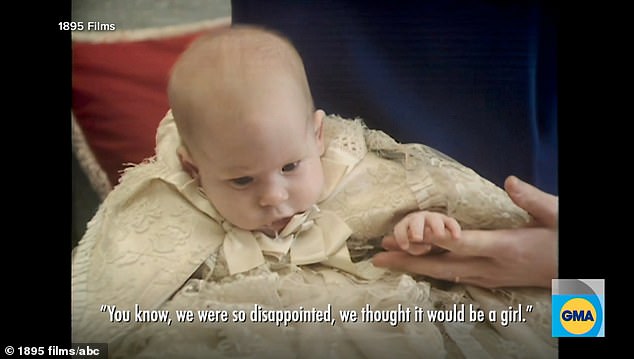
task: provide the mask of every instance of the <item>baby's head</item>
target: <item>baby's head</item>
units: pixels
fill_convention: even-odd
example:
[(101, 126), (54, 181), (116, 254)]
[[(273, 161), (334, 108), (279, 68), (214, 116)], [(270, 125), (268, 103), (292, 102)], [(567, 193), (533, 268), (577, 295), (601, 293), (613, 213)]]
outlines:
[(308, 209), (317, 202), (323, 188), (324, 180), (320, 157), (324, 150), (322, 129), (323, 111), (315, 109), (301, 58), (289, 41), (277, 34), (260, 28), (248, 27), (234, 27), (222, 33), (198, 38), (184, 53), (173, 67), (168, 89), (170, 104), (182, 142), (179, 154), (183, 168), (198, 180), (207, 197), (222, 216), (234, 225), (247, 230), (260, 230), (266, 233), (280, 231), (292, 216)]

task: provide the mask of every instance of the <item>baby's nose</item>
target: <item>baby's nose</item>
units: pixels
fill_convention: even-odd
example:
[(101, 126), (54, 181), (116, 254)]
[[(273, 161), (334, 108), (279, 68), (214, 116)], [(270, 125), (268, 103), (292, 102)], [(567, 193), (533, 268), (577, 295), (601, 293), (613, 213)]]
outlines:
[(260, 197), (259, 204), (264, 207), (271, 206), (276, 206), (282, 203), (288, 199), (288, 192), (285, 187), (280, 184), (270, 184), (265, 188)]

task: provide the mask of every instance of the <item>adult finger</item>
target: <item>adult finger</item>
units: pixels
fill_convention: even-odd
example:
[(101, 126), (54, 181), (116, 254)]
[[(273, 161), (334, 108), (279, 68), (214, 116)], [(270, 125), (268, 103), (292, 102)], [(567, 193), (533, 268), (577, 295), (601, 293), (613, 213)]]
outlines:
[[(509, 237), (513, 235), (513, 231), (519, 231), (520, 229), (514, 230), (462, 230), (459, 237), (454, 237), (449, 235), (443, 236), (438, 236), (432, 235), (431, 231), (426, 230), (425, 239), (424, 243), (447, 250), (455, 254), (465, 256), (488, 257), (494, 257), (500, 255), (500, 251), (505, 250), (510, 244)], [(401, 251), (403, 250), (396, 240), (394, 235), (387, 235), (382, 240), (381, 246), (388, 251)], [(414, 242), (408, 245), (414, 245)]]
[(480, 266), (485, 262), (480, 258), (474, 258), (458, 256), (449, 253), (436, 255), (420, 256), (413, 256), (401, 251), (390, 251), (376, 254), (372, 259), (372, 263), (378, 267), (384, 267), (405, 272), (415, 273), (449, 281), (457, 282), (470, 282), (471, 277), (480, 272)]
[(401, 250), (401, 249), (395, 239), (394, 235), (387, 235), (383, 237), (381, 244), (381, 246), (385, 249), (389, 251), (392, 250)]
[[(424, 243), (417, 243), (413, 242), (409, 243), (409, 247), (405, 251), (413, 255), (422, 255), (427, 253), (432, 250), (432, 246), (428, 244)], [(393, 235), (388, 235), (383, 238), (381, 244), (383, 248), (389, 251), (403, 251), (396, 242), (396, 240)]]
[[(389, 251), (401, 251), (403, 250), (397, 242), (394, 235), (386, 235), (382, 240), (381, 244), (382, 248), (383, 248)], [(412, 254), (423, 254), (431, 250), (431, 245), (423, 243), (410, 242), (408, 247), (407, 251)]]
[(425, 242), (445, 249), (449, 251), (460, 255), (467, 256), (490, 257), (498, 255), (500, 248), (506, 246), (507, 238), (512, 235), (512, 230), (463, 230), (458, 237), (448, 236), (442, 236), (426, 235)]
[(422, 243), (410, 243), (410, 245), (407, 251), (406, 252), (410, 254), (415, 256), (419, 256), (428, 253), (432, 250), (432, 246), (428, 244)]
[(558, 207), (558, 197), (544, 192), (533, 186), (521, 180), (515, 176), (509, 176), (504, 183), (505, 189), (514, 203), (525, 210), (540, 223), (554, 229), (557, 225)]

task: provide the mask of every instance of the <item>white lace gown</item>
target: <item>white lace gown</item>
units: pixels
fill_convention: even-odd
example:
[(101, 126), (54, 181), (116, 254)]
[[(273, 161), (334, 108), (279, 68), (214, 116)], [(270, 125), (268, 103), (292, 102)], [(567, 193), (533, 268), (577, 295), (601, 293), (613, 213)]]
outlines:
[[(529, 216), (513, 204), (503, 190), (451, 159), (421, 144), (399, 144), (382, 132), (368, 129), (359, 121), (330, 116), (325, 119), (326, 151), (322, 158), (327, 186), (316, 206), (306, 213), (295, 217), (276, 239), (236, 228), (224, 220), (204, 197), (193, 180), (182, 170), (175, 153), (180, 140), (169, 111), (158, 130), (155, 158), (127, 170), (120, 183), (102, 204), (72, 258), (73, 342), (109, 342), (110, 357), (121, 358), (324, 358), (437, 358), (556, 358), (557, 342), (550, 336), (550, 291), (534, 288), (487, 290), (374, 268), (369, 261), (379, 241), (404, 214), (420, 209), (441, 211), (455, 217), (464, 229), (475, 228), (487, 229), (517, 227), (527, 223)], [(460, 309), (465, 304), (465, 320), (433, 322), (420, 312)], [(168, 311), (171, 323), (138, 321), (134, 309)], [(522, 312), (524, 321), (502, 326), (499, 315), (518, 308), (519, 304), (533, 308)], [(470, 305), (487, 313), (493, 311), (499, 316), (495, 322), (469, 320)], [(229, 318), (203, 322), (198, 318), (199, 309), (226, 312)], [(288, 323), (263, 322), (262, 312), (280, 316), (294, 312), (295, 320)], [(111, 320), (108, 308), (130, 312), (130, 320)], [(357, 321), (343, 321), (339, 311), (352, 311), (359, 315)], [(192, 310), (194, 319), (178, 321), (177, 311)], [(361, 317), (363, 309), (370, 309), (376, 320)]]

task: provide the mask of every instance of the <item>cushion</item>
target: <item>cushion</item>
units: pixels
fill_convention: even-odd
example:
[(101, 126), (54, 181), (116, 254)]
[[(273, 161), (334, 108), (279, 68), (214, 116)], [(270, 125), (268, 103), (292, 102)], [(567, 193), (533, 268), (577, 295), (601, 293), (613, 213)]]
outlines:
[(179, 55), (193, 39), (205, 32), (218, 31), (230, 25), (229, 17), (192, 24), (151, 29), (118, 31), (110, 33), (74, 33), (72, 45), (72, 111), (85, 140), (99, 166), (105, 173), (111, 185), (116, 185), (122, 170), (128, 165), (140, 162), (154, 154), (155, 135), (158, 124), (169, 108), (166, 89), (170, 69)]

